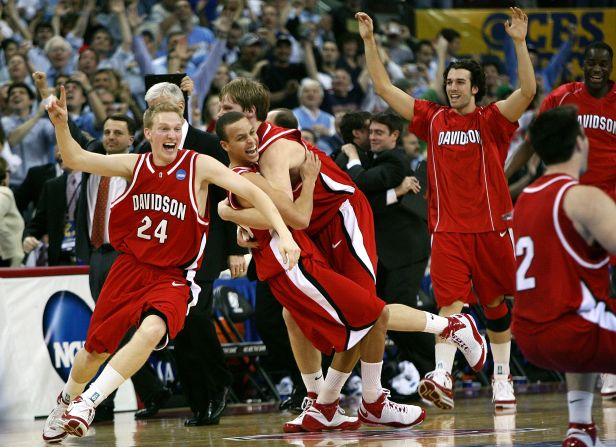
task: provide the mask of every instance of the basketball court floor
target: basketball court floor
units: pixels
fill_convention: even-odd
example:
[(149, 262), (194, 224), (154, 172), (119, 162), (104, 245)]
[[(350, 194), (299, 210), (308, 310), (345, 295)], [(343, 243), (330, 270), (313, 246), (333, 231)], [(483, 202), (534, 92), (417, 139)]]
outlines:
[[(135, 422), (132, 412), (115, 414), (115, 422), (96, 424), (84, 438), (69, 437), (61, 444), (68, 446), (126, 447), (191, 446), (256, 447), (283, 446), (360, 446), (383, 447), (514, 446), (560, 446), (566, 430), (567, 410), (564, 392), (543, 394), (519, 394), (517, 414), (494, 414), (489, 395), (473, 398), (456, 397), (455, 410), (448, 412), (428, 407), (426, 420), (416, 428), (401, 430), (364, 426), (357, 431), (317, 433), (283, 434), (282, 424), (295, 415), (280, 413), (274, 404), (240, 405), (229, 406), (219, 425), (186, 428), (182, 421), (189, 415), (188, 408), (162, 410), (156, 419)], [(44, 420), (0, 422), (0, 446), (44, 446), (41, 436)], [(593, 409), (593, 416), (599, 430), (599, 436), (606, 446), (616, 447), (616, 401), (602, 402), (597, 392)]]

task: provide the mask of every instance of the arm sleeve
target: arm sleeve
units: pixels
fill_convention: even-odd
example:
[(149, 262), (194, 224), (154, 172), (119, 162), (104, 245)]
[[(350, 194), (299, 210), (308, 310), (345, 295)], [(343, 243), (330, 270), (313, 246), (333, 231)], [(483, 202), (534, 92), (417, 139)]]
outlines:
[(389, 188), (394, 188), (402, 182), (405, 176), (405, 171), (403, 166), (393, 160), (390, 162), (388, 159), (387, 162), (379, 164), (380, 165), (365, 170), (361, 165), (357, 165), (348, 170), (348, 174), (360, 189), (367, 194), (383, 192), (384, 194)]
[(417, 135), (421, 139), (425, 141), (429, 141), (429, 128), (431, 119), (434, 115), (442, 106), (427, 100), (415, 99), (415, 102), (413, 118), (409, 125), (409, 131)]

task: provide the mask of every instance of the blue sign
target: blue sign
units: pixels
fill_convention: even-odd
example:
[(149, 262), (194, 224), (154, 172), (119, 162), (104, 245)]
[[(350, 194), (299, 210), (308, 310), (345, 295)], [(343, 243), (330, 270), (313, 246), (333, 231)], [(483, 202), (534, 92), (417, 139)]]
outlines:
[(43, 330), (44, 338), (49, 354), (52, 365), (63, 381), (67, 381), (76, 354), (84, 345), (92, 312), (90, 308), (84, 300), (74, 293), (65, 290), (54, 293), (48, 300), (43, 313)]

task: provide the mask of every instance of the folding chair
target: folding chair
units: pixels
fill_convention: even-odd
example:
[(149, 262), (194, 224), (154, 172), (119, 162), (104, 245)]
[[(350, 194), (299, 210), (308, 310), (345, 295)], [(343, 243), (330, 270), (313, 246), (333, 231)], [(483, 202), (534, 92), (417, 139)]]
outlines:
[(239, 358), (247, 370), (248, 379), (263, 401), (281, 400), (277, 390), (269, 375), (260, 364), (258, 356), (268, 354), (262, 341), (246, 341), (243, 334), (238, 327), (238, 323), (244, 323), (254, 315), (254, 309), (251, 303), (240, 293), (231, 287), (223, 285), (214, 288), (213, 295), (214, 320), (224, 341), (222, 345), (225, 356), (232, 358)]

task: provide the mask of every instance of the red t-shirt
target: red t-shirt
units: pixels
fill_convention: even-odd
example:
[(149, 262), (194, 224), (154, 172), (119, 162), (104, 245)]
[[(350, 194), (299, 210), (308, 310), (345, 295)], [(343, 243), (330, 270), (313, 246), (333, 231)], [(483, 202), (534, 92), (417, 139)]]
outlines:
[(509, 122), (500, 112), (495, 104), (477, 108), (471, 113), (463, 116), (450, 107), (444, 106), (425, 100), (415, 100), (414, 117), (409, 126), (409, 130), (428, 143), (428, 179), (429, 225), (432, 232), (474, 233), (506, 230), (511, 224), (512, 204), (503, 168), (511, 138), (519, 124)]
[(580, 178), (581, 183), (595, 185), (609, 192), (613, 190), (616, 185), (616, 84), (611, 81), (611, 88), (607, 95), (602, 98), (595, 98), (591, 96), (583, 82), (567, 83), (552, 91), (544, 100), (541, 106), (540, 113), (559, 106), (568, 104), (577, 106), (578, 121), (584, 129), (589, 141), (588, 171)]
[[(329, 225), (336, 216), (342, 203), (354, 194), (360, 193), (351, 179), (345, 172), (341, 170), (329, 156), (314, 146), (304, 141), (299, 130), (282, 128), (267, 122), (262, 122), (257, 131), (259, 142), (258, 150), (260, 154), (267, 150), (273, 142), (283, 139), (298, 142), (307, 150), (314, 152), (321, 161), (319, 176), (316, 182), (313, 197), (313, 210), (309, 226), (305, 231), (310, 235), (314, 235)], [(298, 197), (301, 192), (301, 183), (293, 185), (294, 198)]]
[(575, 229), (572, 222), (566, 215), (563, 208), (563, 200), (568, 189), (578, 184), (577, 180), (565, 174), (555, 174), (542, 177), (526, 188), (517, 199), (514, 213), (513, 230), (516, 237), (516, 259), (517, 265), (515, 303), (513, 311), (515, 321), (541, 323), (556, 321), (563, 315), (591, 309), (595, 306), (594, 300), (606, 300), (609, 295), (608, 257), (606, 251), (596, 243), (590, 247)]
[(180, 149), (174, 162), (164, 167), (154, 166), (151, 153), (142, 154), (136, 163), (131, 183), (123, 194), (112, 203), (109, 225), (110, 242), (116, 250), (134, 255), (140, 262), (161, 267), (177, 267), (190, 270), (198, 270), (203, 256), (209, 224), (209, 217), (207, 204), (205, 216), (200, 216), (198, 211), (194, 185), (196, 160), (198, 156), (196, 152)]

